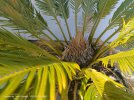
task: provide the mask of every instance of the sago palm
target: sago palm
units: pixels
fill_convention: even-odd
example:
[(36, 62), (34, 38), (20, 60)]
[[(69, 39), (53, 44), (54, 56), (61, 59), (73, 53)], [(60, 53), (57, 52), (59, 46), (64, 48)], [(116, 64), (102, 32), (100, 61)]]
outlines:
[[(116, 5), (120, 0), (0, 0), (0, 100), (134, 100), (134, 95), (133, 91), (130, 86), (124, 78), (125, 75), (132, 75), (134, 70), (134, 51), (133, 47), (134, 25), (134, 0), (125, 0), (118, 8), (113, 14), (110, 20), (108, 25), (103, 24), (106, 28), (99, 33), (97, 38), (95, 38), (95, 34), (100, 22), (103, 19), (112, 12)], [(52, 26), (47, 24), (50, 22), (45, 19), (49, 16), (52, 19), (56, 27), (60, 29), (60, 33), (56, 33), (51, 30)], [(68, 17), (74, 17), (75, 29), (71, 27), (68, 22)], [(78, 17), (79, 13), (82, 13), (82, 18), (83, 24), (79, 27), (78, 21)], [(121, 52), (117, 52), (116, 47), (120, 47), (128, 48)], [(110, 43), (109, 40), (118, 34), (118, 38)], [(24, 37), (24, 35), (28, 35), (35, 40), (30, 40)], [(115, 30), (110, 35), (106, 32), (114, 28)], [(101, 39), (105, 34), (108, 37), (105, 40), (101, 41)], [(73, 11), (74, 16), (69, 16), (70, 10)], [(63, 37), (63, 41), (57, 36), (57, 34)], [(75, 35), (71, 34), (73, 29), (75, 30)], [(84, 38), (85, 34), (88, 35), (88, 39)], [(62, 26), (60, 20), (66, 25)], [(66, 29), (67, 31), (63, 30)]]

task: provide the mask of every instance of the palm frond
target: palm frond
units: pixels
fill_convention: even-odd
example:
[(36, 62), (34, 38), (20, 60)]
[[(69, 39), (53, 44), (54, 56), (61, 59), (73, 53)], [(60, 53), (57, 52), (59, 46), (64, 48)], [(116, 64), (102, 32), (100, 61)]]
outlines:
[(133, 11), (134, 9), (133, 4), (134, 6), (134, 1), (132, 0), (125, 0), (119, 7), (115, 12), (111, 20), (111, 22), (113, 22), (117, 25), (121, 24), (122, 18), (127, 21), (128, 20), (132, 18), (134, 14)]
[(90, 35), (88, 39), (90, 43), (91, 43), (94, 36), (96, 30), (98, 26), (101, 19), (105, 17), (105, 16), (109, 14), (109, 13), (115, 6), (118, 1), (119, 0), (111, 0), (113, 1), (109, 0), (100, 0), (98, 3), (97, 8), (98, 6), (98, 11), (96, 19), (93, 27), (91, 31)]
[(134, 27), (134, 18), (130, 19), (126, 24), (124, 20), (123, 23), (123, 27), (117, 39), (116, 39), (111, 43), (108, 45), (111, 46), (113, 48), (119, 45), (126, 43), (130, 38), (131, 37), (134, 35), (133, 33)]
[(75, 30), (77, 36), (78, 30), (78, 26), (77, 28), (78, 24), (78, 12), (80, 11), (82, 0), (70, 0), (70, 5), (73, 10), (74, 10), (74, 14), (75, 24)]
[[(19, 49), (25, 51), (30, 54), (33, 55), (39, 56), (42, 55), (55, 59), (57, 59), (57, 58), (48, 53), (46, 50), (44, 50), (37, 46), (32, 43), (30, 43), (30, 42), (19, 35), (18, 34), (14, 34), (6, 30), (2, 29), (0, 29), (0, 40), (1, 38), (0, 45), (1, 47), (0, 50), (3, 50), (3, 51), (6, 50), (4, 51), (8, 50), (6, 51), (10, 50), (11, 51), (14, 47), (14, 50), (17, 49), (15, 50)], [(2, 46), (5, 45), (4, 50)]]
[(70, 5), (73, 10), (77, 13), (78, 13), (81, 7), (82, 0), (76, 1), (78, 0), (70, 0)]
[(53, 47), (48, 43), (44, 40), (40, 38), (42, 37), (40, 36), (46, 36), (44, 37), (48, 40), (52, 40), (52, 37), (49, 36), (45, 33), (44, 32), (45, 29), (47, 29), (53, 37), (57, 40), (59, 39), (49, 30), (46, 22), (43, 18), (41, 14), (35, 9), (34, 9), (29, 0), (26, 0), (25, 2), (22, 0), (18, 0), (20, 1), (16, 0), (15, 1), (13, 0), (8, 1), (10, 0), (1, 0), (0, 3), (1, 6), (0, 7), (1, 8), (0, 15), (5, 18), (3, 19), (2, 20), (3, 24), (5, 25), (2, 25), (8, 27), (12, 28), (11, 27), (15, 28), (15, 30), (22, 30), (19, 32), (23, 31), (23, 33), (28, 33), (38, 39), (41, 39), (45, 45), (46, 45), (51, 48), (51, 49), (55, 51)]
[[(117, 27), (119, 27), (119, 29), (118, 29), (119, 31), (122, 26), (122, 19), (124, 19), (127, 23), (132, 17), (133, 19), (134, 12), (133, 14), (134, 6), (133, 8), (134, 1), (132, 0), (125, 0), (118, 8), (114, 13), (111, 20), (110, 21), (109, 25), (105, 28), (105, 29), (99, 36), (96, 42), (96, 45), (98, 43), (102, 36), (105, 36), (103, 35), (107, 33), (106, 32), (112, 28)], [(115, 32), (109, 36), (106, 40), (107, 41), (111, 39), (117, 32), (120, 32), (118, 31), (116, 32)]]
[[(6, 18), (5, 22), (6, 21), (5, 25), (8, 26), (12, 25), (10, 26), (12, 27), (13, 25), (13, 28), (17, 29), (21, 29), (26, 31), (30, 33), (35, 32), (33, 33), (39, 34), (43, 34), (42, 31), (43, 31), (46, 26), (47, 28), (47, 24), (45, 20), (43, 21), (42, 21), (43, 19), (39, 12), (35, 11), (35, 10), (29, 0), (24, 0), (26, 1), (21, 0), (17, 1), (18, 0), (9, 0), (11, 1), (6, 0), (2, 0), (0, 1), (1, 7), (0, 5), (1, 10), (0, 13), (1, 17), (2, 17)], [(6, 24), (7, 22), (7, 25)]]
[(134, 47), (134, 37), (132, 36), (126, 41), (127, 42), (119, 46), (117, 46), (117, 48), (121, 48), (123, 50), (129, 49), (133, 49)]
[(90, 17), (91, 18), (90, 21), (92, 18), (93, 17), (94, 19), (94, 16), (97, 11), (95, 10), (97, 10), (97, 6), (98, 0), (83, 0), (82, 2), (83, 16), (83, 31), (82, 31), (84, 35), (85, 30), (86, 32), (86, 28), (87, 24), (86, 26), (87, 22), (85, 21), (87, 21), (87, 17)]
[[(19, 95), (17, 96), (14, 98), (17, 100), (22, 99), (22, 97), (20, 95), (27, 95), (31, 97), (29, 98), (33, 98), (32, 96), (40, 97), (36, 99), (43, 100), (44, 100), (45, 97), (48, 100), (55, 100), (56, 96), (56, 91), (59, 91), (60, 95), (62, 93), (64, 89), (67, 89), (68, 82), (67, 78), (68, 80), (68, 74), (71, 79), (76, 73), (75, 74), (76, 69), (79, 70), (79, 68), (77, 64), (69, 63), (61, 62), (63, 63), (55, 63), (51, 62), (50, 64), (38, 65), (37, 65), (34, 67), (25, 68), (13, 73), (6, 76), (0, 78), (1, 87), (1, 91), (0, 96), (2, 100), (6, 100), (9, 96), (15, 95)], [(57, 85), (59, 90), (56, 89)], [(15, 87), (14, 85), (15, 83)], [(33, 87), (34, 85), (34, 89)], [(12, 90), (11, 88), (12, 86)], [(18, 88), (19, 86), (19, 90)], [(70, 71), (67, 71), (68, 70)]]
[[(114, 81), (110, 78), (101, 73), (96, 71), (97, 70), (91, 69), (87, 69), (85, 70), (89, 73), (85, 74), (87, 77), (87, 75), (92, 79), (93, 83), (93, 85), (91, 85), (90, 84), (89, 89), (94, 90), (95, 96), (99, 98), (100, 99), (117, 100), (121, 99), (126, 100), (133, 100), (134, 96), (133, 97), (132, 93), (127, 93), (125, 87), (122, 85)], [(88, 94), (89, 92), (89, 96), (91, 92), (89, 90)], [(94, 98), (94, 95), (92, 95), (90, 96)], [(97, 91), (99, 94), (99, 95), (97, 95)], [(100, 94), (101, 98), (99, 97)]]
[(91, 84), (88, 88), (84, 96), (84, 100), (102, 100), (102, 98), (99, 94), (94, 84)]
[(40, 0), (36, 0), (36, 3), (39, 8), (44, 12), (44, 14), (51, 16), (55, 19), (60, 29), (64, 39), (66, 42), (67, 44), (67, 39), (65, 34), (57, 17), (60, 16), (65, 17), (63, 18), (68, 18), (69, 16), (68, 1), (69, 0), (42, 0), (44, 1)]
[(132, 73), (134, 70), (133, 58), (134, 56), (134, 50), (129, 50), (131, 51), (125, 51), (112, 55), (102, 58), (98, 59), (98, 61), (102, 61), (105, 66), (107, 66), (107, 65), (109, 62), (110, 60), (110, 64), (113, 65), (116, 63), (120, 64), (119, 65), (119, 69), (125, 74), (129, 74), (132, 75)]
[(116, 39), (110, 43), (106, 46), (105, 45), (105, 49), (104, 47), (103, 49), (104, 45), (103, 43), (102, 46), (100, 48), (101, 51), (96, 55), (95, 60), (98, 56), (98, 59), (100, 57), (109, 50), (114, 48), (120, 45), (125, 44), (132, 36), (133, 38), (134, 33), (133, 35), (134, 25), (134, 18), (130, 19), (126, 24), (124, 20), (123, 21), (123, 26), (120, 32), (118, 37), (116, 38), (118, 39)]
[(100, 0), (98, 3), (98, 13), (103, 12), (101, 16), (100, 17), (100, 18), (104, 18), (105, 16), (109, 15), (111, 11), (115, 8), (115, 6), (119, 0), (111, 0), (113, 1), (109, 0)]
[[(55, 57), (54, 57), (44, 50), (29, 42), (23, 38), (18, 36), (19, 35), (14, 35), (7, 31), (3, 30), (0, 31), (2, 31), (0, 35), (1, 39), (1, 47), (4, 46), (4, 48), (0, 48), (0, 70), (3, 72), (0, 72), (0, 77), (1, 75), (0, 82), (0, 92), (1, 90), (0, 96), (2, 100), (6, 100), (10, 96), (15, 96), (15, 99), (18, 100), (22, 98), (21, 95), (27, 95), (33, 98), (32, 96), (40, 97), (42, 98), (36, 98), (42, 100), (45, 98), (52, 100), (54, 100), (55, 97), (56, 99), (56, 91), (59, 91), (59, 94), (63, 95), (67, 94), (65, 90), (67, 90), (68, 80), (68, 76), (70, 80), (72, 80), (74, 75), (76, 75), (76, 70), (80, 70), (78, 65), (74, 63), (61, 62)], [(12, 87), (13, 87), (11, 90), (10, 91), (8, 90)], [(14, 88), (14, 83), (16, 85)]]
[[(57, 41), (59, 39), (53, 34), (55, 33), (52, 33), (48, 27), (47, 23), (43, 17), (42, 16), (40, 12), (36, 10), (34, 6), (32, 5), (31, 0), (21, 0), (17, 1), (11, 0), (12, 1), (4, 0), (6, 1), (1, 1), (1, 4), (5, 4), (1, 6), (2, 10), (1, 8), (1, 16), (5, 18), (8, 18), (3, 20), (2, 21), (4, 25), (4, 26), (13, 27), (13, 30), (15, 27), (15, 30), (19, 30), (23, 31), (23, 33), (27, 32), (31, 34), (35, 37), (38, 38), (36, 35), (42, 35), (46, 37), (47, 39), (51, 39), (52, 38), (42, 31), (46, 29)], [(16, 18), (15, 14), (18, 15)], [(7, 11), (9, 10), (10, 12)]]
[[(41, 1), (43, 0), (36, 0), (36, 3), (39, 8), (43, 11), (45, 15), (53, 16), (55, 14), (57, 16), (63, 17), (64, 15), (67, 19), (69, 16), (69, 11), (68, 4), (68, 0), (48, 0), (50, 1), (46, 0)], [(64, 14), (63, 12), (64, 10)]]
[(71, 34), (67, 20), (69, 17), (69, 0), (57, 0), (58, 2), (57, 1), (57, 6), (58, 6), (61, 13), (60, 15), (63, 15), (60, 17), (64, 16), (63, 17), (65, 21), (66, 26), (68, 33), (68, 34), (70, 38), (71, 41), (72, 37)]

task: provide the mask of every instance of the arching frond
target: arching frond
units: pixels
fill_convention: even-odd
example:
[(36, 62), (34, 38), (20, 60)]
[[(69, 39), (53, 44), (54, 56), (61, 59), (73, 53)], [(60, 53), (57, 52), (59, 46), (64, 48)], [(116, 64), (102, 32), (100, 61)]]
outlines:
[(95, 20), (94, 16), (97, 11), (97, 6), (98, 0), (83, 0), (82, 2), (83, 16), (83, 31), (82, 29), (83, 35), (86, 30), (87, 24), (89, 24), (89, 22), (87, 22), (87, 17), (91, 18), (89, 19), (90, 21), (93, 17)]
[(0, 49), (3, 49), (2, 45), (3, 46), (4, 45), (8, 45), (3, 48), (6, 50), (10, 50), (11, 51), (13, 47), (17, 49), (16, 50), (18, 49), (26, 51), (26, 52), (31, 54), (32, 55), (37, 55), (35, 56), (44, 55), (48, 57), (55, 58), (57, 58), (51, 55), (45, 50), (44, 50), (37, 46), (31, 43), (27, 40), (17, 34), (14, 34), (6, 30), (2, 29), (0, 29), (0, 40), (1, 38), (0, 43), (1, 48)]
[(84, 96), (84, 100), (102, 100), (102, 98), (99, 94), (94, 84), (91, 84), (88, 88)]
[(118, 37), (116, 38), (118, 39), (116, 39), (110, 43), (109, 44), (108, 43), (106, 47), (105, 45), (105, 48), (103, 48), (104, 46), (104, 43), (103, 45), (102, 47), (101, 45), (100, 50), (98, 53), (95, 58), (99, 57), (98, 58), (100, 57), (111, 49), (112, 49), (118, 46), (126, 43), (130, 38), (134, 36), (133, 32), (134, 28), (134, 18), (133, 18), (131, 19), (126, 23), (125, 22), (123, 19), (123, 26), (120, 32)]
[(19, 30), (20, 29), (28, 32), (34, 34), (43, 34), (43, 32), (42, 32), (45, 28), (46, 26), (47, 28), (47, 24), (45, 20), (43, 20), (43, 18), (40, 14), (40, 13), (36, 11), (36, 10), (32, 5), (30, 1), (31, 0), (9, 0), (11, 1), (7, 0), (1, 0), (0, 3), (0, 9), (1, 9), (0, 13), (1, 17), (2, 17), (6, 18), (3, 23), (4, 25), (12, 27)]
[[(134, 97), (132, 93), (130, 93), (126, 92), (126, 90), (124, 86), (114, 81), (110, 78), (101, 73), (96, 71), (97, 70), (91, 69), (86, 69), (86, 72), (89, 72), (84, 74), (92, 79), (93, 83), (94, 84), (91, 84), (87, 90), (87, 92), (86, 93), (85, 97), (87, 97), (87, 93), (88, 94), (92, 96), (89, 98), (92, 98), (90, 99), (92, 100), (96, 100), (97, 97), (99, 98), (97, 100), (100, 99), (117, 100), (121, 99), (126, 100), (133, 100)], [(92, 90), (93, 91), (92, 93), (95, 93), (92, 95), (91, 95), (91, 94), (91, 91), (88, 91), (88, 90)], [(99, 97), (100, 94), (101, 98)], [(86, 99), (87, 100), (88, 100), (88, 98)], [(95, 97), (96, 95), (96, 99)], [(99, 95), (98, 94), (99, 92)]]
[(53, 100), (57, 97), (55, 97), (56, 91), (59, 91), (59, 94), (61, 94), (61, 97), (66, 94), (67, 95), (65, 90), (67, 90), (68, 81), (68, 77), (71, 81), (76, 73), (76, 70), (79, 70), (79, 66), (77, 64), (73, 63), (61, 62), (55, 57), (54, 57), (44, 50), (31, 43), (19, 36), (11, 34), (7, 31), (3, 30), (0, 34), (1, 41), (0, 47), (1, 45), (0, 52), (0, 71), (1, 69), (0, 76), (1, 76), (0, 81), (0, 92), (1, 90), (0, 96), (2, 100), (5, 100), (9, 98), (9, 95), (11, 98), (11, 95), (15, 96), (16, 100), (20, 100), (21, 97), (22, 99), (24, 95), (27, 96), (27, 94), (31, 98), (42, 97), (40, 98), (36, 98), (42, 100), (45, 98), (52, 100)]
[(5, 24), (2, 26), (8, 26), (6, 27), (12, 28), (12, 27), (16, 29), (14, 30), (21, 30), (18, 32), (23, 33), (21, 32), (26, 33), (27, 33), (33, 36), (38, 39), (41, 39), (42, 43), (43, 43), (53, 50), (55, 51), (53, 47), (48, 43), (44, 40), (40, 38), (42, 37), (39, 36), (45, 36), (45, 39), (50, 40), (52, 40), (52, 38), (45, 33), (44, 32), (45, 29), (47, 29), (53, 37), (57, 40), (59, 39), (49, 30), (46, 22), (38, 11), (34, 8), (33, 7), (30, 1), (29, 0), (25, 0), (25, 3), (24, 0), (1, 0), (0, 3), (0, 9), (1, 9), (0, 13), (1, 17), (4, 17), (1, 19), (2, 24)]
[(63, 63), (50, 63), (52, 64), (40, 65), (33, 67), (25, 68), (7, 75), (8, 76), (1, 77), (0, 80), (1, 91), (0, 96), (2, 100), (7, 100), (11, 95), (15, 96), (15, 99), (17, 100), (24, 99), (23, 96), (29, 96), (31, 100), (32, 99), (36, 97), (38, 97), (37, 100), (45, 100), (43, 99), (51, 100), (55, 100), (56, 96), (56, 91), (60, 91), (59, 92), (61, 95), (63, 91), (64, 92), (65, 88), (66, 90), (68, 86), (68, 78), (66, 77), (69, 77), (71, 81), (73, 75), (77, 74), (75, 72), (77, 68), (79, 71), (79, 68), (77, 64), (69, 63), (61, 62)]
[(115, 6), (119, 0), (100, 0), (98, 3), (98, 13), (103, 12), (101, 16), (99, 17), (102, 18), (103, 18), (109, 14), (110, 14), (110, 13), (115, 7)]
[(132, 36), (126, 41), (127, 42), (117, 47), (118, 49), (119, 47), (123, 50), (130, 49), (133, 49), (134, 47), (134, 37)]
[(78, 24), (78, 13), (81, 7), (82, 0), (70, 0), (70, 5), (73, 10), (74, 10), (74, 14), (75, 24), (75, 31), (77, 35), (78, 32), (78, 26), (77, 28)]
[(133, 61), (134, 55), (134, 50), (128, 50), (130, 51), (126, 51), (120, 52), (116, 54), (112, 55), (102, 58), (98, 59), (98, 61), (102, 61), (105, 66), (107, 66), (107, 65), (109, 62), (110, 60), (111, 65), (114, 65), (114, 63), (118, 63), (119, 64), (119, 68), (123, 73), (128, 74), (132, 74), (132, 73), (134, 70), (134, 65)]
[(78, 13), (81, 7), (82, 0), (70, 0), (70, 4), (72, 9), (77, 13)]
[(124, 20), (123, 23), (123, 27), (117, 39), (116, 39), (112, 42), (108, 45), (113, 48), (119, 45), (126, 43), (129, 39), (130, 37), (134, 36), (133, 32), (134, 28), (134, 18), (130, 19), (126, 24)]
[(95, 34), (97, 28), (99, 24), (101, 19), (105, 17), (105, 16), (109, 14), (109, 13), (115, 6), (115, 4), (119, 1), (117, 0), (111, 0), (113, 1), (109, 0), (100, 0), (97, 5), (98, 12), (97, 13), (97, 18), (96, 16), (95, 22), (90, 34), (88, 39), (89, 41), (89, 43), (91, 43)]
[(133, 11), (134, 9), (133, 4), (134, 6), (134, 1), (132, 0), (125, 0), (114, 13), (114, 14), (112, 18), (111, 20), (112, 24), (113, 22), (117, 25), (121, 24), (122, 18), (123, 18), (127, 21), (132, 18), (133, 18), (134, 14)]
[(107, 33), (107, 31), (111, 29), (111, 28), (120, 27), (116, 30), (118, 31), (116, 31), (108, 37), (107, 38), (105, 44), (107, 42), (114, 36), (119, 32), (122, 26), (122, 19), (124, 19), (127, 23), (132, 17), (133, 19), (134, 12), (133, 14), (134, 6), (133, 8), (134, 1), (132, 0), (124, 0), (124, 1), (118, 8), (114, 13), (112, 19), (108, 22), (111, 22), (109, 24), (103, 31), (99, 36), (96, 43), (97, 44), (102, 37), (103, 36)]
[(62, 17), (65, 16), (67, 19), (69, 17), (69, 13), (68, 2), (70, 0), (42, 0), (44, 1), (40, 0), (36, 0), (36, 3), (39, 8), (43, 11), (45, 15), (54, 16), (54, 15)]
[(36, 0), (36, 3), (40, 9), (45, 13), (43, 14), (46, 14), (53, 17), (54, 19), (57, 23), (57, 25), (58, 25), (60, 30), (63, 37), (67, 44), (67, 39), (65, 34), (59, 21), (57, 17), (59, 16), (63, 16), (64, 18), (68, 18), (69, 14), (68, 16), (69, 13), (68, 8), (68, 0), (42, 0), (44, 1), (40, 0)]
[(16, 100), (24, 99), (23, 97), (28, 95), (31, 99), (36, 98), (40, 100), (43, 100), (44, 98), (48, 99), (53, 100), (56, 98), (56, 91), (58, 91), (62, 98), (66, 95), (67, 95), (66, 91), (68, 86), (68, 79), (72, 80), (74, 75), (76, 75), (76, 70), (80, 70), (78, 65), (74, 63), (61, 62), (55, 57), (51, 55), (46, 51), (31, 43), (20, 36), (16, 34), (12, 34), (12, 33), (1, 28), (0, 33), (0, 71), (1, 69), (0, 76), (1, 76), (0, 81), (0, 97), (2, 100), (6, 100), (11, 97), (14, 96)]

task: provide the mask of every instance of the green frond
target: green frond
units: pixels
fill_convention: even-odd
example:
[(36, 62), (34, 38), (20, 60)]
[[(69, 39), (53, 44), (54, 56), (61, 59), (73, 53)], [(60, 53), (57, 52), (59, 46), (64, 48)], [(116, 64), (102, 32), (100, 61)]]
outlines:
[(72, 9), (73, 9), (75, 13), (78, 13), (81, 7), (82, 0), (70, 0), (70, 5)]
[(57, 40), (59, 39), (49, 30), (49, 29), (46, 22), (43, 18), (41, 14), (32, 6), (31, 1), (27, 0), (23, 1), (25, 0), (1, 0), (0, 3), (0, 7), (1, 11), (0, 12), (0, 16), (2, 17), (1, 21), (3, 25), (1, 26), (12, 28), (16, 30), (21, 30), (17, 33), (19, 34), (21, 33), (25, 33), (29, 34), (34, 37), (42, 40), (44, 44), (51, 48), (54, 51), (58, 53), (56, 54), (60, 54), (53, 48), (54, 47), (45, 41), (46, 40), (41, 39), (42, 38), (39, 36), (45, 36), (45, 39), (50, 40), (52, 40), (52, 38), (45, 33), (44, 32), (45, 29), (47, 29), (53, 37)]
[[(126, 34), (121, 34), (123, 35), (118, 36), (118, 38), (116, 39), (108, 45), (109, 47), (114, 48), (118, 46), (120, 46), (127, 43), (129, 41), (130, 43), (130, 38), (134, 36), (134, 33), (132, 32), (126, 32)], [(132, 42), (132, 41), (131, 40), (131, 42)]]
[[(47, 25), (47, 23), (42, 16), (39, 11), (37, 11), (33, 5), (32, 5), (30, 0), (9, 0), (11, 1), (7, 0), (1, 0), (0, 3), (1, 7), (0, 5), (1, 12), (0, 10), (0, 16), (4, 18), (5, 19), (1, 19), (3, 20), (1, 21), (4, 27), (9, 27), (14, 29), (15, 27), (15, 30), (18, 30), (18, 34), (24, 33), (29, 34), (35, 38), (41, 40), (43, 44), (47, 46), (51, 49), (56, 53), (57, 53), (59, 56), (60, 52), (54, 48), (53, 47), (50, 43), (49, 43), (44, 40), (49, 40), (53, 41), (52, 38), (53, 38), (59, 42), (59, 40), (57, 36), (51, 31)], [(47, 30), (49, 32), (50, 36), (47, 34), (46, 34), (44, 30)], [(42, 37), (45, 37), (43, 40)], [(61, 41), (60, 43), (62, 44)]]
[(110, 14), (110, 13), (115, 7), (119, 0), (99, 0), (98, 5), (98, 14), (99, 14), (101, 13), (99, 12), (104, 12), (100, 14), (102, 14), (100, 17), (100, 18), (104, 18), (106, 16)]
[(80, 11), (82, 0), (70, 0), (70, 5), (73, 10), (74, 10), (74, 14), (75, 24), (75, 30), (77, 36), (78, 33), (78, 26), (77, 28), (78, 24), (78, 12)]
[[(85, 77), (87, 78), (83, 78), (81, 84), (81, 86), (79, 90), (79, 95), (81, 99), (81, 100), (85, 99), (83, 100), (102, 100), (102, 98), (98, 92), (98, 91), (95, 86), (94, 83), (89, 83), (90, 78), (88, 77), (89, 78)], [(84, 71), (89, 72), (87, 73), (85, 73), (86, 77), (88, 75), (89, 76), (89, 74), (88, 74), (90, 72), (88, 70), (84, 70)], [(83, 69), (82, 71), (83, 72)]]
[[(127, 23), (123, 20), (123, 26), (119, 33), (118, 37), (116, 37), (118, 38), (112, 41), (112, 42), (108, 44), (104, 47), (104, 44), (102, 44), (101, 48), (100, 46), (100, 51), (98, 53), (95, 57), (95, 59), (101, 57), (102, 56), (111, 49), (112, 49), (116, 47), (126, 43), (132, 36), (133, 38), (134, 33), (133, 35), (134, 25), (134, 18), (130, 19)], [(112, 38), (113, 35), (109, 37), (107, 38)], [(112, 34), (114, 34), (118, 32), (114, 31), (116, 32)]]
[[(11, 1), (7, 0), (1, 0), (0, 3), (1, 4), (0, 7), (1, 8), (0, 15), (2, 17), (1, 22), (2, 25), (0, 26), (11, 28), (15, 30), (19, 31), (18, 34), (24, 33), (29, 34), (35, 38), (40, 39), (41, 39), (41, 36), (45, 36), (45, 39), (50, 40), (52, 40), (52, 37), (57, 40), (58, 41), (60, 40), (55, 36), (54, 32), (53, 34), (49, 28), (48, 29), (47, 23), (42, 16), (39, 11), (37, 11), (33, 5), (32, 5), (30, 0), (9, 0)], [(44, 41), (43, 42), (44, 44), (48, 46), (54, 50), (54, 48), (48, 43)], [(44, 30), (48, 30), (51, 35), (51, 37), (44, 32)]]
[(11, 1), (7, 0), (1, 0), (0, 3), (0, 9), (1, 9), (0, 13), (1, 17), (2, 17), (7, 19), (4, 19), (4, 21), (3, 26), (7, 26), (12, 27), (15, 29), (19, 30), (23, 30), (29, 33), (32, 33), (32, 35), (44, 34), (43, 31), (47, 25), (46, 21), (44, 20), (43, 19), (43, 18), (39, 12), (37, 12), (37, 11), (32, 5), (30, 0), (9, 0)]
[(119, 27), (119, 29), (117, 29), (118, 31), (116, 31), (108, 37), (107, 38), (105, 43), (109, 41), (111, 38), (117, 34), (118, 34), (118, 33), (120, 29), (122, 26), (122, 19), (124, 19), (127, 23), (132, 17), (133, 19), (134, 12), (133, 14), (134, 6), (133, 8), (134, 1), (132, 0), (125, 0), (118, 8), (114, 13), (110, 21), (109, 20), (109, 24), (103, 31), (99, 36), (96, 42), (96, 45), (102, 37), (103, 36), (107, 33), (106, 32), (112, 28)]
[[(120, 100), (118, 99), (127, 100), (133, 100), (134, 96), (133, 97), (132, 93), (130, 93), (126, 92), (126, 90), (124, 86), (112, 80), (112, 79), (105, 75), (101, 73), (96, 71), (97, 70), (92, 69), (88, 68), (90, 69), (85, 69), (89, 72), (88, 75), (90, 75), (91, 78), (93, 82), (93, 84), (91, 84), (87, 90), (87, 91), (85, 97), (87, 97), (89, 95), (91, 95), (91, 96), (90, 98), (92, 99), (90, 100), (96, 100), (96, 99), (98, 97), (98, 99), (97, 100), (99, 99), (101, 100), (101, 99), (103, 100), (104, 99), (108, 100), (106, 99), (111, 100)], [(92, 90), (94, 94), (93, 93), (92, 96), (91, 94), (91, 92), (92, 91), (88, 91), (88, 90)], [(85, 100), (89, 100), (88, 98)], [(98, 94), (99, 92), (99, 96)], [(96, 96), (96, 98), (94, 97)]]
[(116, 47), (119, 47), (123, 50), (129, 49), (133, 49), (134, 47), (134, 37), (132, 36), (126, 41), (127, 42), (121, 45)]
[[(45, 12), (43, 13), (53, 17), (55, 21), (56, 21), (58, 26), (65, 41), (67, 44), (67, 39), (62, 27), (58, 19), (58, 16), (64, 16), (62, 17), (67, 18), (69, 13), (68, 8), (68, 0), (64, 0), (64, 3), (63, 0), (42, 0), (44, 1), (40, 0), (36, 0), (37, 7), (38, 6), (41, 10), (41, 11)], [(63, 4), (60, 4), (61, 3)]]
[[(122, 23), (122, 18), (127, 21), (132, 18), (133, 18), (134, 14), (133, 11), (134, 9), (133, 4), (134, 6), (134, 1), (132, 0), (125, 0), (114, 13), (113, 18), (112, 16), (111, 22), (113, 22), (117, 25), (122, 24), (121, 21)], [(115, 26), (115, 25), (114, 24), (114, 26)]]
[(6, 30), (2, 29), (0, 29), (0, 36), (1, 42), (0, 40), (0, 45), (2, 48), (0, 48), (0, 49), (4, 49), (3, 48), (2, 46), (4, 45), (8, 45), (4, 47), (5, 50), (11, 50), (9, 49), (14, 48), (24, 50), (28, 53), (28, 52), (32, 55), (41, 56), (39, 55), (44, 55), (48, 57), (55, 58), (55, 57), (51, 55), (45, 50), (44, 50), (37, 46), (32, 43), (30, 43), (30, 42), (19, 35), (18, 34), (14, 34)]
[(45, 15), (53, 16), (55, 14), (57, 16), (63, 17), (64, 15), (67, 19), (69, 17), (69, 13), (68, 2), (70, 0), (42, 0), (44, 1), (40, 0), (36, 0), (36, 3), (39, 8), (43, 11)]
[(98, 2), (98, 0), (83, 0), (82, 3), (83, 14), (85, 15), (89, 14), (90, 16), (97, 10), (96, 7), (96, 6)]
[(84, 96), (84, 100), (102, 100), (102, 98), (99, 94), (94, 84), (91, 84), (88, 88)]
[(133, 61), (134, 55), (134, 50), (128, 50), (130, 51), (126, 51), (120, 52), (116, 54), (112, 55), (102, 58), (98, 59), (98, 61), (102, 61), (105, 66), (107, 66), (107, 65), (109, 62), (110, 60), (110, 64), (113, 65), (116, 63), (120, 64), (119, 65), (119, 69), (125, 74), (131, 74), (132, 75), (133, 70), (134, 72), (134, 65)]
[(50, 57), (48, 57), (44, 55), (37, 55), (37, 54), (35, 55), (30, 52), (26, 52), (28, 51), (21, 49), (15, 48), (11, 50), (0, 50), (0, 71), (1, 69), (0, 76), (3, 77), (5, 75), (12, 73), (16, 71), (18, 71), (22, 69), (27, 68), (29, 66), (31, 66), (49, 64), (52, 62), (56, 62), (59, 60), (55, 61), (57, 60)]
[(123, 26), (119, 34), (118, 38), (114, 40), (114, 41), (109, 44), (109, 46), (113, 48), (122, 44), (125, 44), (134, 34), (133, 35), (134, 25), (134, 18), (130, 19), (126, 24), (124, 20), (123, 21)]
[[(99, 24), (101, 19), (105, 17), (105, 16), (109, 14), (109, 13), (115, 6), (115, 4), (119, 1), (117, 0), (99, 0), (98, 4), (97, 5), (97, 10), (98, 10), (96, 19), (95, 20), (93, 27), (90, 34), (88, 38), (90, 44), (91, 43), (92, 43), (93, 38), (95, 34), (97, 28)], [(101, 37), (100, 35), (99, 38)], [(102, 34), (104, 34), (103, 32)]]
[(92, 18), (92, 16), (95, 20), (94, 16), (95, 14), (96, 13), (98, 0), (83, 0), (82, 2), (83, 16), (83, 35), (86, 30), (86, 28), (88, 23), (87, 22), (87, 17), (90, 17), (91, 18), (90, 21)]
[[(43, 100), (45, 100), (43, 99), (50, 100), (55, 100), (56, 96), (56, 91), (57, 91), (59, 91), (59, 92), (61, 95), (63, 91), (64, 93), (64, 89), (67, 89), (68, 86), (68, 75), (70, 75), (69, 77), (71, 78), (77, 73), (73, 73), (77, 70), (79, 70), (79, 66), (77, 64), (73, 63), (69, 63), (65, 62), (57, 63), (51, 62), (50, 64), (38, 65), (31, 67), (24, 68), (15, 72), (11, 73), (6, 76), (1, 77), (0, 80), (0, 87), (1, 87), (0, 91), (0, 96), (2, 100), (7, 100), (9, 96), (15, 96), (15, 99), (18, 100), (22, 99), (21, 95), (25, 96), (27, 95), (31, 97), (29, 98), (33, 98), (32, 96), (40, 97), (36, 99)], [(65, 70), (68, 69), (69, 69), (69, 71)], [(58, 86), (58, 90), (56, 89)]]
[(68, 3), (69, 5), (69, 0), (42, 0), (44, 1), (40, 0), (36, 0), (36, 3), (38, 7), (39, 7), (42, 12), (44, 12), (45, 15), (52, 16), (56, 21), (58, 25), (65, 40), (67, 43), (66, 35), (65, 35), (63, 30), (60, 24), (60, 22), (59, 22), (57, 17), (59, 16), (65, 20), (66, 25), (67, 29), (70, 39), (72, 38), (69, 27), (67, 20), (69, 17), (69, 7)]
[(91, 69), (90, 68), (86, 70), (90, 73), (87, 74), (90, 75), (90, 76), (93, 81), (93, 82), (95, 85), (100, 95), (103, 96), (103, 95), (105, 84), (107, 81), (111, 82), (117, 86), (118, 87), (123, 88), (124, 86), (112, 80), (112, 79), (105, 75), (101, 73), (96, 71), (97, 70)]

